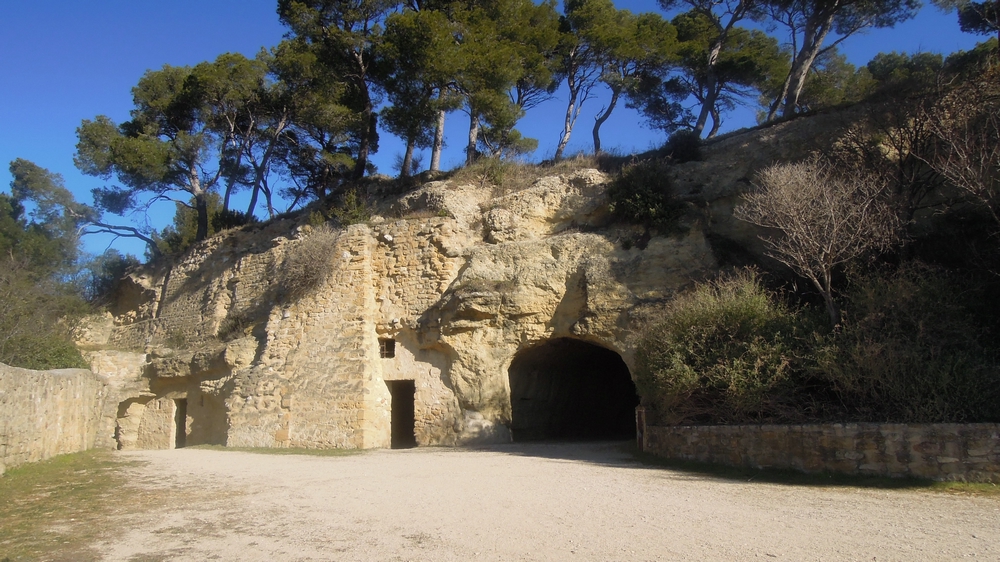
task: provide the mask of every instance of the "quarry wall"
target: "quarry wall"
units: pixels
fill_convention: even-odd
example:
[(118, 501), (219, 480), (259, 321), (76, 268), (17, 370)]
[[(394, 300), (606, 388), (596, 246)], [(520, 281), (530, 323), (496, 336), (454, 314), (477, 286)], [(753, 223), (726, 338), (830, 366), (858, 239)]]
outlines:
[(164, 448), (181, 442), (270, 447), (386, 447), (392, 443), (393, 388), (413, 381), (413, 436), (418, 446), (509, 441), (512, 413), (509, 368), (516, 358), (555, 340), (572, 339), (615, 352), (630, 368), (636, 336), (645, 319), (681, 290), (719, 270), (711, 240), (717, 233), (750, 246), (757, 242), (753, 227), (732, 220), (728, 211), (756, 169), (780, 159), (804, 155), (806, 148), (836, 137), (817, 133), (840, 125), (843, 116), (821, 116), (727, 137), (705, 147), (706, 160), (674, 166), (677, 197), (690, 202), (690, 212), (675, 231), (660, 233), (612, 222), (605, 187), (610, 178), (598, 170), (565, 168), (516, 189), (500, 189), (481, 179), (436, 181), (379, 202), (371, 221), (341, 229), (312, 224), (302, 215), (224, 232), (194, 246), (184, 255), (134, 273), (119, 297), (102, 349), (143, 355), (144, 364), (115, 367), (114, 362), (94, 368), (127, 371), (117, 414), (118, 441), (121, 448)]
[(23, 464), (42, 460), (61, 454), (77, 452), (95, 448), (113, 448), (114, 420), (116, 403), (110, 399), (107, 381), (87, 370), (77, 369), (38, 371), (17, 368), (0, 364), (0, 475), (6, 470)]

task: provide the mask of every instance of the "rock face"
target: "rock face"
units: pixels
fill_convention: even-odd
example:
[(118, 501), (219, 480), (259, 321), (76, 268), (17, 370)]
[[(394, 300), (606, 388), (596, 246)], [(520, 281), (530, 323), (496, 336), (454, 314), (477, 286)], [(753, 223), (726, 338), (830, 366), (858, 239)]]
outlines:
[[(752, 249), (756, 232), (730, 218), (729, 212), (755, 170), (776, 160), (805, 156), (806, 139), (820, 128), (835, 128), (842, 116), (822, 116), (732, 136), (706, 147), (707, 159), (675, 167), (677, 195), (694, 203), (684, 234), (644, 236), (632, 227), (610, 224), (604, 174), (592, 169), (540, 178), (528, 189), (493, 198), (489, 188), (447, 181), (433, 182), (386, 205), (385, 217), (337, 231), (287, 220), (226, 232), (202, 243), (174, 263), (133, 275), (109, 325), (88, 330), (93, 371), (113, 378), (121, 395), (116, 432), (120, 448), (162, 448), (199, 443), (269, 447), (356, 448), (389, 447), (401, 431), (420, 445), (449, 445), (512, 440), (511, 428), (532, 426), (522, 434), (546, 438), (568, 430), (564, 414), (581, 421), (615, 411), (629, 417), (638, 400), (633, 393), (606, 405), (592, 397), (627, 395), (635, 336), (645, 316), (678, 291), (717, 271), (719, 265), (709, 240), (720, 235)], [(611, 365), (620, 357), (626, 382), (603, 388), (600, 372), (577, 376), (584, 363)], [(516, 406), (512, 407), (511, 376), (517, 375)], [(531, 412), (529, 421), (512, 419), (519, 412)]]

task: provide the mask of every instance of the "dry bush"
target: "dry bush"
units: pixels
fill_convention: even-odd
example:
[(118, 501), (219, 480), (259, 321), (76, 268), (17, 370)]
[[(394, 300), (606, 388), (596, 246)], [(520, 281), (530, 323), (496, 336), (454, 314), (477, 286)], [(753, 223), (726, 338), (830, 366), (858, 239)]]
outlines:
[(930, 128), (939, 141), (938, 151), (930, 161), (931, 166), (951, 183), (962, 190), (990, 213), (996, 223), (1000, 226), (1000, 87), (996, 86), (1000, 78), (1000, 66), (995, 66), (965, 88), (958, 89), (945, 96), (934, 109)]
[(593, 155), (580, 153), (554, 162), (546, 162), (539, 164), (532, 164), (491, 157), (483, 157), (470, 166), (463, 167), (451, 173), (449, 179), (457, 183), (472, 183), (484, 188), (493, 187), (493, 197), (500, 197), (528, 189), (538, 180), (545, 177), (566, 174), (585, 169), (597, 169), (606, 172), (619, 169), (625, 159), (609, 154)]
[(217, 331), (216, 337), (223, 342), (228, 342), (245, 336), (251, 328), (255, 325), (255, 321), (251, 314), (246, 311), (242, 311), (230, 310), (227, 315), (221, 323)]
[(288, 303), (297, 301), (327, 282), (332, 272), (332, 254), (338, 235), (332, 228), (325, 224), (313, 229), (289, 249), (280, 267), (278, 296), (280, 301)]
[(893, 273), (879, 271), (854, 279), (845, 292), (847, 315), (842, 330), (831, 335), (826, 346), (816, 351), (817, 371), (833, 385), (842, 403), (850, 409), (845, 415), (859, 421), (889, 421), (901, 423), (970, 422), (1000, 422), (1000, 352), (984, 318), (983, 303), (989, 289), (970, 278), (918, 263), (906, 263)]
[(933, 154), (938, 143), (931, 129), (933, 95), (902, 99), (895, 99), (867, 105), (864, 119), (848, 128), (830, 158), (847, 166), (862, 168), (867, 174), (881, 176), (890, 187), (899, 216), (910, 225), (918, 212), (940, 205), (942, 181), (940, 174), (926, 160)]
[(756, 183), (757, 190), (746, 195), (744, 204), (737, 208), (735, 214), (737, 218), (765, 228), (778, 230), (777, 236), (762, 235), (770, 256), (812, 282), (824, 299), (832, 326), (840, 323), (840, 312), (833, 297), (833, 275), (836, 268), (875, 250), (887, 250), (899, 237), (899, 221), (887, 199), (887, 186), (880, 178), (853, 171), (841, 176), (825, 159), (814, 157), (801, 163), (774, 165), (760, 172)]

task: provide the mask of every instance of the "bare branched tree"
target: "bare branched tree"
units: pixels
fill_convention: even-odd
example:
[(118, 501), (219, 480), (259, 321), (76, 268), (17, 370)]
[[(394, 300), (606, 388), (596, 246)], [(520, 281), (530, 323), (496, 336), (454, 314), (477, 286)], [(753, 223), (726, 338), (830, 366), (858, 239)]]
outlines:
[(933, 100), (930, 96), (916, 97), (909, 99), (867, 103), (865, 117), (846, 131), (835, 151), (829, 158), (832, 162), (863, 169), (865, 173), (884, 177), (892, 193), (901, 220), (911, 225), (917, 213), (942, 205), (942, 175), (927, 162), (935, 152), (938, 142), (930, 124), (933, 119)]
[(846, 175), (837, 175), (827, 160), (815, 157), (801, 163), (774, 165), (759, 173), (755, 191), (746, 195), (744, 204), (735, 209), (737, 218), (765, 228), (779, 231), (773, 235), (762, 235), (770, 256), (812, 282), (824, 299), (831, 323), (835, 328), (840, 322), (840, 311), (834, 298), (832, 283), (836, 268), (874, 250), (886, 250), (898, 240), (899, 220), (887, 200), (887, 186), (883, 180), (856, 172)]
[(994, 81), (1000, 80), (1000, 67), (994, 67), (973, 83), (970, 88), (958, 90), (943, 98), (936, 110), (930, 126), (939, 141), (937, 152), (930, 161), (931, 166), (952, 184), (962, 190), (988, 211), (996, 223), (1000, 226), (1000, 89)]

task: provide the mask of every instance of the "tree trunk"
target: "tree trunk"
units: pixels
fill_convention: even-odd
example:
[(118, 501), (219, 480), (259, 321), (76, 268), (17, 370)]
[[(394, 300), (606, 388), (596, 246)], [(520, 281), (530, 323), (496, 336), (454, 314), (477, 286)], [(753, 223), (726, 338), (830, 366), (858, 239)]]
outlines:
[(600, 128), (607, 120), (615, 108), (621, 93), (621, 88), (612, 88), (612, 96), (607, 108), (595, 118), (595, 124), (593, 130), (594, 152), (596, 156), (601, 153)]
[[(268, 171), (270, 158), (273, 156), (274, 149), (279, 137), (288, 125), (287, 114), (284, 114), (279, 120), (276, 125), (269, 141), (267, 148), (261, 157), (260, 162), (254, 165), (254, 191), (251, 202), (247, 212), (248, 218), (253, 217), (259, 190), (263, 190), (265, 194), (268, 209), (269, 217), (273, 219), (274, 211), (271, 200), (271, 192), (267, 184), (266, 172)], [(248, 157), (252, 165), (255, 159)], [(224, 208), (228, 210), (228, 205)]]
[(707, 58), (706, 79), (705, 88), (706, 94), (697, 120), (694, 128), (694, 132), (699, 138), (703, 131), (710, 115), (714, 111), (718, 95), (718, 79), (715, 70), (722, 47), (728, 35), (729, 28), (728, 26), (715, 42), (709, 51)]
[(564, 151), (570, 139), (572, 129), (575, 123), (576, 101), (579, 92), (573, 87), (571, 83), (569, 100), (566, 113), (563, 131), (554, 156), (555, 161), (561, 160)]
[(717, 97), (715, 93), (715, 86), (717, 82), (714, 71), (709, 70), (707, 78), (707, 92), (704, 100), (697, 120), (693, 130), (696, 136), (700, 137), (706, 125), (708, 118), (715, 106)]
[(408, 138), (406, 142), (406, 146), (402, 163), (402, 168), (399, 175), (403, 178), (407, 178), (411, 177), (411, 170), (413, 161), (414, 143), (413, 138)]
[(833, 298), (832, 294), (828, 293), (823, 294), (827, 310), (832, 327), (836, 329), (841, 323), (841, 317), (839, 308)]
[(478, 154), (477, 149), (480, 120), (478, 115), (474, 114), (470, 117), (470, 126), (468, 140), (466, 163), (466, 166), (470, 166), (475, 162), (477, 154)]
[(197, 219), (196, 242), (207, 239), (209, 230), (209, 223), (207, 197), (205, 193), (202, 192), (195, 195), (195, 206), (197, 214)]
[(797, 106), (807, 75), (821, 48), (823, 43), (833, 24), (833, 14), (825, 17), (823, 21), (817, 24), (807, 24), (806, 32), (801, 50), (796, 56), (790, 70), (786, 95), (782, 112), (783, 116), (789, 116), (797, 112)]
[(253, 189), (251, 199), (246, 212), (248, 217), (253, 216), (258, 199), (260, 189), (259, 185), (255, 185)]
[(362, 112), (362, 127), (364, 127), (360, 140), (358, 154), (354, 171), (352, 175), (353, 179), (357, 180), (363, 178), (366, 172), (371, 144), (373, 138), (376, 131), (376, 123), (373, 105), (368, 91), (367, 84), (362, 81), (359, 87), (363, 93), (364, 101), (364, 108)]
[(766, 121), (767, 122), (773, 121), (777, 115), (779, 109), (782, 105), (788, 91), (791, 79), (791, 73), (785, 77), (782, 89), (770, 105)]
[(820, 292), (823, 298), (831, 324), (832, 328), (836, 329), (841, 324), (841, 313), (833, 297), (832, 290), (832, 272), (828, 271), (824, 271), (822, 280), (812, 275), (807, 275)]
[(234, 190), (235, 186), (235, 182), (229, 181), (226, 188), (224, 196), (223, 205), (223, 210), (229, 210), (230, 206), (230, 201), (231, 195)]
[(433, 143), (430, 167), (430, 171), (435, 172), (440, 171), (440, 167), (441, 155), (444, 143), (444, 131), (446, 114), (444, 110), (438, 111), (438, 114)]
[(717, 133), (721, 126), (721, 117), (720, 113), (717, 108), (712, 107), (711, 116), (713, 125), (709, 133), (706, 138), (710, 139), (715, 137)]
[(577, 102), (580, 92), (580, 85), (577, 80), (576, 71), (577, 65), (572, 65), (567, 74), (567, 84), (569, 91), (569, 98), (565, 116), (564, 127), (554, 157), (555, 162), (561, 160), (564, 151), (570, 139), (571, 133), (580, 110), (577, 106)]
[[(260, 187), (265, 197), (265, 201), (267, 208), (269, 218), (273, 219), (275, 215), (275, 210), (273, 206), (272, 195), (272, 191), (269, 186), (265, 183)], [(251, 215), (248, 219), (252, 219)]]

